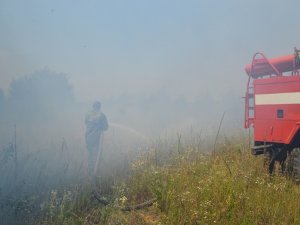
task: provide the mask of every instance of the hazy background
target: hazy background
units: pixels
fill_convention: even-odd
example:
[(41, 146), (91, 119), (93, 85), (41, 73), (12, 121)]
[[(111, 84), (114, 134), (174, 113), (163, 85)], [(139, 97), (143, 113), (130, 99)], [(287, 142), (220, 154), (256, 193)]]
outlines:
[(30, 76), (37, 71), (46, 70), (65, 74), (74, 92), (74, 100), (83, 103), (90, 103), (97, 99), (102, 101), (104, 110), (111, 122), (118, 122), (146, 134), (156, 135), (166, 128), (175, 128), (184, 124), (201, 124), (211, 128), (219, 120), (223, 112), (226, 111), (226, 122), (242, 127), (243, 102), (241, 98), (244, 94), (246, 81), (244, 66), (249, 63), (254, 52), (261, 51), (270, 57), (292, 53), (293, 47), (298, 45), (299, 30), (298, 26), (300, 2), (296, 0), (284, 1), (277, 0), (231, 1), (143, 1), (139, 0), (133, 1), (54, 1), (29, 1), (0, 0), (0, 87), (5, 95), (10, 96), (10, 82), (26, 75)]
[[(204, 0), (186, 1), (148, 0), (107, 1), (93, 0), (25, 0), (0, 0), (0, 209), (0, 217), (10, 225), (12, 217), (24, 225), (25, 214), (32, 215), (45, 200), (52, 190), (66, 190), (66, 186), (85, 183), (80, 181), (86, 178), (86, 156), (84, 138), (84, 116), (95, 100), (100, 100), (110, 125), (104, 137), (104, 151), (100, 168), (101, 176), (106, 177), (112, 186), (116, 176), (127, 174), (128, 164), (140, 150), (163, 149), (177, 151), (183, 142), (194, 143), (197, 148), (211, 151), (223, 112), (225, 112), (220, 135), (247, 134), (243, 128), (244, 107), (242, 98), (245, 92), (247, 78), (244, 69), (256, 51), (260, 51), (271, 57), (293, 53), (293, 48), (299, 45), (299, 0), (254, 0), (248, 1), (238, 0), (218, 1)], [(166, 144), (171, 136), (175, 139), (175, 146)], [(32, 206), (32, 211), (24, 210), (28, 205)]]

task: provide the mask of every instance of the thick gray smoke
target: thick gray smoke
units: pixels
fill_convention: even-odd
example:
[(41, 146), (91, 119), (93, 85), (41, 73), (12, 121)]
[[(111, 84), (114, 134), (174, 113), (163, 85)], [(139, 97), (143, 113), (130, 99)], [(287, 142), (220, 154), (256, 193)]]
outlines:
[[(22, 77), (13, 81), (10, 86), (9, 91), (5, 96), (1, 90), (0, 95), (0, 172), (1, 178), (0, 182), (1, 218), (7, 223), (16, 216), (15, 224), (20, 219), (24, 218), (24, 213), (38, 213), (38, 208), (27, 211), (23, 209), (35, 207), (45, 201), (53, 189), (62, 191), (88, 182), (87, 169), (87, 155), (84, 136), (85, 129), (84, 120), (85, 114), (91, 108), (91, 104), (78, 102), (75, 97), (66, 75), (46, 70), (41, 70), (30, 75)], [(99, 175), (107, 179), (122, 174), (128, 170), (130, 161), (132, 161), (137, 152), (144, 148), (145, 144), (149, 142), (149, 138), (129, 125), (124, 125), (120, 119), (120, 123), (113, 123), (113, 117), (103, 104), (109, 119), (109, 130), (104, 134)], [(24, 208), (15, 208), (24, 201)], [(26, 199), (32, 197), (36, 199)]]
[[(8, 93), (0, 92), (0, 117), (1, 127), (0, 144), (3, 163), (1, 167), (9, 166), (5, 169), (13, 172), (14, 151), (17, 151), (18, 170), (26, 174), (20, 175), (26, 184), (31, 182), (25, 180), (27, 176), (35, 177), (42, 169), (48, 172), (52, 171), (53, 178), (63, 170), (68, 170), (72, 167), (81, 168), (84, 174), (86, 159), (86, 152), (84, 140), (85, 127), (84, 122), (85, 113), (91, 108), (91, 103), (84, 103), (77, 101), (66, 75), (46, 70), (42, 70), (12, 81)], [(163, 135), (183, 133), (188, 130), (201, 128), (202, 132), (215, 134), (222, 114), (226, 112), (225, 121), (223, 125), (228, 130), (242, 127), (242, 99), (234, 93), (230, 93), (219, 99), (215, 99), (210, 95), (204, 96), (194, 101), (189, 101), (183, 97), (179, 98), (173, 98), (162, 91), (154, 95), (123, 96), (107, 99), (102, 103), (104, 112), (108, 118), (110, 127), (104, 138), (104, 156), (117, 161), (121, 158), (131, 157), (130, 153), (140, 149), (154, 139)], [(34, 168), (35, 165), (42, 166), (42, 168)], [(1, 173), (7, 173), (2, 168)]]

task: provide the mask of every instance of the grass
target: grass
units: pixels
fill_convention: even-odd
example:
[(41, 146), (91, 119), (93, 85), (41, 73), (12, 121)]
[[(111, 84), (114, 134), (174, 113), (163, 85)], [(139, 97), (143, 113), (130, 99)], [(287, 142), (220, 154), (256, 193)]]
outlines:
[[(106, 180), (101, 179), (98, 183), (99, 189), (112, 203), (104, 207), (92, 197), (92, 188), (89, 184), (76, 186), (69, 190), (52, 191), (48, 199), (42, 206), (41, 213), (37, 217), (36, 223), (45, 225), (64, 224), (102, 224), (115, 225), (120, 224), (143, 225), (152, 224), (169, 225), (184, 224), (188, 225), (203, 224), (300, 224), (300, 188), (294, 182), (278, 172), (270, 177), (263, 166), (263, 157), (251, 156), (247, 141), (231, 138), (224, 138), (216, 147), (215, 154), (203, 152), (199, 147), (199, 143), (185, 142), (181, 139), (173, 144), (168, 144), (164, 141), (160, 141), (146, 151), (136, 160), (132, 164), (127, 176), (120, 176), (114, 179)], [(156, 202), (149, 208), (124, 213), (120, 208), (127, 205), (134, 205), (152, 198), (157, 198)]]
[(158, 199), (155, 206), (158, 217), (156, 224), (277, 224), (300, 224), (300, 209), (299, 205), (300, 195), (300, 190), (299, 186), (279, 173), (271, 177), (266, 173), (266, 169), (263, 166), (263, 158), (250, 155), (248, 148), (240, 142), (232, 142), (228, 141), (218, 147), (218, 150), (214, 156), (197, 151), (191, 146), (186, 146), (181, 153), (175, 156), (165, 164), (157, 167), (155, 163), (149, 156), (142, 158), (135, 163), (135, 174), (129, 179), (128, 186), (128, 198), (135, 202), (143, 200), (147, 196), (154, 196)]

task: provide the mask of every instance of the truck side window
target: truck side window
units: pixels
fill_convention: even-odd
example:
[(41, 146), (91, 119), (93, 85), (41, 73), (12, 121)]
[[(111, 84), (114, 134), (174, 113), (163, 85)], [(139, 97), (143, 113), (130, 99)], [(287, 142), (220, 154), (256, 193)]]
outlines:
[(284, 114), (284, 111), (282, 109), (278, 109), (277, 112), (277, 118), (283, 118)]

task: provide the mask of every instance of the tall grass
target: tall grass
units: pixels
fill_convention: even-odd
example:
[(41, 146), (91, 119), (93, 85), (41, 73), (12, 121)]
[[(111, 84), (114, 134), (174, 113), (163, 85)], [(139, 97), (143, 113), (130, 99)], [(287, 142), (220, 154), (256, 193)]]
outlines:
[[(241, 142), (233, 142), (228, 139), (218, 146), (215, 155), (206, 154), (196, 151), (192, 148), (187, 146), (182, 153), (173, 158), (169, 163), (159, 167), (149, 165), (149, 162), (138, 162), (135, 164), (140, 166), (132, 178), (134, 182), (130, 182), (136, 193), (142, 192), (145, 193), (151, 192), (158, 200), (156, 206), (160, 216), (158, 223), (167, 224), (300, 224), (300, 209), (299, 205), (300, 195), (300, 187), (290, 180), (278, 173), (274, 176), (270, 177), (263, 166), (263, 158), (250, 155), (248, 148)], [(137, 194), (131, 193), (131, 195), (137, 196)]]
[[(71, 190), (53, 190), (47, 201), (43, 203), (41, 213), (37, 217), (36, 223), (48, 225), (61, 224), (129, 224), (133, 225), (154, 224), (178, 225), (185, 224), (190, 225), (201, 224), (300, 224), (300, 189), (297, 184), (278, 172), (270, 177), (263, 165), (263, 157), (256, 157), (251, 155), (249, 150), (248, 141), (241, 138), (220, 138), (215, 147), (215, 154), (201, 151), (201, 144), (197, 141), (186, 141), (180, 136), (179, 140), (172, 142), (162, 139), (156, 142), (133, 162), (126, 176), (114, 176), (107, 179), (99, 178), (97, 187), (100, 193), (107, 197), (111, 204), (105, 206), (100, 204), (92, 195), (93, 187), (88, 184), (83, 184), (75, 187)], [(128, 205), (134, 205), (153, 198), (158, 199), (151, 207), (125, 213), (121, 208)], [(31, 221), (28, 214), (26, 214), (28, 221)]]

